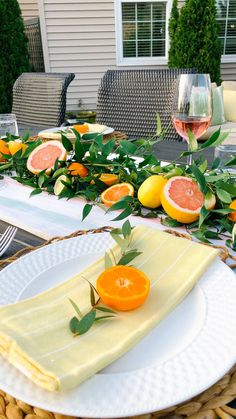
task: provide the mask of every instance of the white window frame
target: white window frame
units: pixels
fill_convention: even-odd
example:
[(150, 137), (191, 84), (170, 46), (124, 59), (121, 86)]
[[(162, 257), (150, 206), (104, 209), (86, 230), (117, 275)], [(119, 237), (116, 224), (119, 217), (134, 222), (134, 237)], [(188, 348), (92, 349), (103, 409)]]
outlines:
[[(236, 54), (222, 54), (221, 59), (221, 63), (236, 63)], [(228, 17), (229, 4), (229, 0), (227, 2), (226, 23), (228, 23), (229, 15)], [(227, 37), (227, 35), (225, 30), (224, 41)], [(218, 19), (217, 19), (218, 21), (220, 20)], [(224, 20), (223, 18), (222, 20)]]
[[(117, 66), (125, 66), (162, 65), (167, 65), (168, 61), (169, 39), (168, 26), (172, 4), (172, 0), (115, 0), (115, 20), (116, 40), (117, 62)], [(165, 48), (165, 57), (123, 57), (123, 42), (122, 19), (122, 6), (121, 8), (122, 3), (136, 3), (140, 2), (144, 3), (155, 2), (166, 2), (166, 30), (165, 37), (166, 41)]]

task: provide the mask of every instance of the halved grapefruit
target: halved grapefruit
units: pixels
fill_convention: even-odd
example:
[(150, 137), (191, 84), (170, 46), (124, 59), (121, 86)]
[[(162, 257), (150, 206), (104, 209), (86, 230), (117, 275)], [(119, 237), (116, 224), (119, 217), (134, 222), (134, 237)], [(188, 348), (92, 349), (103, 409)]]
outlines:
[(33, 150), (30, 154), (27, 161), (27, 167), (30, 172), (37, 174), (44, 170), (46, 170), (45, 174), (49, 174), (54, 167), (54, 165), (57, 159), (60, 161), (66, 161), (67, 153), (61, 142), (56, 140), (51, 140), (53, 141), (48, 141), (40, 145)]
[[(204, 203), (204, 196), (199, 187), (197, 183), (193, 180), (187, 177), (181, 176), (176, 176), (169, 179), (162, 191), (161, 198), (161, 203), (167, 215), (176, 220), (182, 223), (191, 223), (195, 221), (199, 218), (200, 211)], [(212, 193), (212, 198), (208, 201), (207, 205), (207, 209), (212, 209), (215, 204), (215, 197)]]

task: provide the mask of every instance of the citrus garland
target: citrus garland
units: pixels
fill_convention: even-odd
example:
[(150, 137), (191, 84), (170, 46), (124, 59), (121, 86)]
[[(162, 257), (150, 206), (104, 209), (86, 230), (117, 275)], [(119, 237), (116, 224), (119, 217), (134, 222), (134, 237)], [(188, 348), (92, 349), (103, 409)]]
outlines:
[[(203, 159), (202, 152), (207, 148), (216, 146), (222, 143), (226, 136), (218, 130), (204, 143), (192, 149), (193, 157), (197, 151), (199, 157), (189, 166), (173, 162), (163, 167), (152, 151), (153, 144), (161, 139), (141, 139), (134, 142), (123, 140), (117, 145), (115, 139), (104, 144), (102, 134), (83, 134), (83, 140), (77, 130), (73, 128), (76, 138), (74, 145), (64, 134), (61, 134), (61, 143), (57, 141), (50, 141), (43, 143), (42, 139), (31, 139), (28, 134), (22, 137), (16, 137), (8, 134), (4, 140), (0, 138), (0, 172), (9, 174), (19, 182), (33, 188), (31, 196), (39, 194), (43, 191), (56, 195), (60, 198), (82, 197), (86, 202), (83, 209), (82, 219), (86, 218), (94, 205), (105, 203), (104, 209), (108, 212), (119, 210), (119, 215), (113, 220), (123, 220), (131, 214), (149, 218), (160, 217), (163, 225), (170, 227), (177, 227), (184, 224), (191, 234), (201, 241), (209, 244), (212, 239), (224, 239), (227, 246), (236, 251), (236, 238), (232, 233), (235, 220), (236, 177), (225, 170), (219, 170), (219, 158), (215, 159), (210, 168), (207, 161)], [(188, 197), (182, 198), (178, 196), (178, 187), (182, 195), (186, 194), (186, 184), (191, 184), (190, 191), (193, 196), (190, 209)], [(227, 163), (226, 167), (236, 166), (236, 157)], [(48, 166), (42, 169), (42, 161), (46, 155), (48, 160)], [(184, 152), (180, 156), (186, 156), (191, 152)], [(142, 157), (137, 163), (136, 157)]]

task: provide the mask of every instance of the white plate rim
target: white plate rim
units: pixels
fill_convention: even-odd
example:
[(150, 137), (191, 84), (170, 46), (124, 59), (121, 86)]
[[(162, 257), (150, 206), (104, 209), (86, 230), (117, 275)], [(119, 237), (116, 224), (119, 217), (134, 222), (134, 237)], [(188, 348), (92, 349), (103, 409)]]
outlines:
[[(55, 133), (59, 131), (63, 131), (68, 128), (70, 127), (53, 127), (55, 128), (44, 129), (46, 130), (41, 130), (38, 134), (38, 136), (43, 136), (44, 133), (46, 133), (50, 132)], [(107, 127), (105, 131), (104, 129), (104, 132), (102, 132), (103, 135), (107, 135), (112, 133), (114, 132), (114, 128), (110, 127)], [(88, 132), (87, 134), (92, 134), (92, 132)]]
[[(235, 304), (236, 288), (234, 274), (221, 260), (216, 260), (211, 267), (212, 272), (209, 280), (209, 271), (201, 278), (200, 285), (207, 300), (208, 315), (206, 319), (212, 321), (212, 315), (218, 317), (213, 321), (214, 329), (210, 337), (205, 335), (206, 330), (200, 331), (205, 333), (204, 341), (198, 335), (191, 348), (186, 348), (188, 355), (193, 362), (206, 343), (207, 362), (212, 363), (211, 357), (220, 361), (210, 376), (204, 372), (206, 378), (203, 384), (197, 372), (198, 379), (192, 377), (196, 386), (192, 388), (193, 383), (188, 381), (196, 371), (190, 365), (190, 371), (181, 372), (182, 366), (186, 367), (184, 358), (186, 354), (185, 351), (177, 356), (175, 362), (166, 362), (161, 373), (158, 378), (169, 378), (162, 389), (161, 396), (167, 390), (166, 385), (170, 387), (178, 381), (178, 377), (184, 376), (188, 383), (186, 391), (180, 397), (175, 394), (169, 394), (168, 403), (159, 399), (153, 400), (153, 390), (152, 386), (157, 378), (155, 375), (157, 371), (148, 371), (148, 368), (130, 373), (119, 374), (119, 379), (123, 377), (122, 386), (131, 379), (128, 398), (125, 397), (124, 388), (120, 389), (118, 385), (111, 380), (112, 374), (108, 377), (115, 387), (115, 391), (121, 391), (119, 408), (113, 407), (106, 392), (106, 400), (105, 404), (97, 398), (95, 406), (77, 406), (77, 403), (68, 406), (64, 403), (58, 405), (58, 398), (55, 394), (46, 392), (51, 400), (45, 402), (42, 396), (46, 393), (38, 387), (37, 394), (35, 394), (35, 386), (30, 383), (34, 390), (33, 397), (30, 390), (25, 387), (20, 394), (10, 387), (0, 378), (0, 387), (4, 386), (4, 390), (15, 397), (23, 399), (27, 403), (52, 411), (73, 416), (98, 417), (121, 417), (148, 413), (178, 404), (194, 396), (212, 385), (230, 369), (236, 360), (236, 354), (229, 350), (229, 346), (236, 347), (236, 340), (232, 332), (235, 328), (236, 314)], [(99, 233), (99, 236), (90, 235), (82, 236), (54, 243), (48, 246), (39, 249), (24, 256), (4, 269), (0, 274), (0, 285), (5, 276), (11, 275), (11, 271), (21, 273), (27, 263), (36, 261), (40, 268), (39, 260), (43, 261), (43, 266), (49, 262), (52, 267), (61, 258), (59, 250), (63, 250), (67, 261), (78, 246), (79, 242), (83, 241), (83, 248), (90, 247), (94, 237), (98, 237), (102, 240), (107, 240), (109, 233)], [(138, 395), (134, 391), (134, 383), (139, 389), (141, 384), (145, 395), (145, 399), (142, 407), (135, 405), (133, 398)], [(224, 294), (218, 282), (211, 279), (217, 272), (224, 276), (220, 278), (224, 289)], [(85, 383), (85, 387), (98, 380), (97, 375)], [(217, 345), (217, 338), (220, 330), (221, 334), (218, 343), (224, 341), (224, 347)], [(205, 366), (206, 359), (203, 358), (197, 368)], [(226, 352), (230, 355), (223, 364), (224, 356)], [(229, 321), (225, 328), (225, 317)], [(66, 399), (66, 392), (60, 394)], [(224, 298), (228, 302), (226, 307), (224, 303)], [(110, 388), (110, 382), (107, 386), (106, 391)], [(209, 344), (212, 349), (209, 353)], [(28, 380), (23, 376), (23, 381)], [(172, 376), (172, 382), (168, 381)], [(213, 304), (212, 295), (215, 300)], [(100, 378), (104, 377), (101, 373)]]

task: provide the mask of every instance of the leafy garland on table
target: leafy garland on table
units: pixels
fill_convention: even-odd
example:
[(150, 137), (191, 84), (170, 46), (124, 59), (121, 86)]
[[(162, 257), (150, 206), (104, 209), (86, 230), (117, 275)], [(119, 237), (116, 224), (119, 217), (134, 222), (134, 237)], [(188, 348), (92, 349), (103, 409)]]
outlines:
[[(127, 182), (133, 185), (135, 192), (134, 198), (128, 195), (105, 211), (110, 212), (117, 210), (122, 210), (113, 221), (122, 220), (132, 214), (148, 218), (160, 217), (163, 225), (170, 227), (178, 227), (183, 224), (166, 216), (164, 210), (160, 208), (149, 210), (143, 208), (137, 197), (137, 192), (143, 181), (153, 174), (162, 174), (167, 178), (174, 176), (187, 176), (196, 180), (207, 201), (213, 193), (216, 197), (216, 207), (212, 210), (207, 210), (204, 205), (201, 210), (199, 220), (186, 226), (187, 230), (200, 241), (207, 243), (212, 239), (225, 239), (225, 245), (236, 251), (236, 236), (233, 232), (234, 223), (226, 216), (232, 211), (228, 206), (236, 196), (236, 177), (226, 170), (219, 169), (220, 161), (217, 157), (209, 168), (207, 160), (203, 159), (201, 152), (208, 148), (220, 145), (225, 139), (227, 134), (217, 131), (205, 142), (199, 145), (193, 134), (189, 131), (189, 138), (191, 151), (183, 152), (180, 157), (186, 156), (190, 154), (200, 153), (200, 157), (194, 159), (191, 165), (173, 162), (162, 168), (160, 161), (152, 153), (153, 144), (164, 139), (165, 135), (161, 129), (160, 119), (157, 119), (157, 129), (156, 136), (148, 139), (139, 139), (133, 142), (124, 139), (118, 143), (113, 139), (104, 144), (102, 134), (85, 134), (82, 141), (80, 135), (76, 130), (72, 129), (76, 137), (74, 145), (65, 134), (61, 134), (62, 143), (70, 158), (66, 161), (56, 161), (53, 169), (49, 175), (42, 171), (36, 176), (27, 170), (27, 159), (33, 149), (43, 143), (42, 139), (32, 140), (28, 133), (19, 139), (28, 146), (26, 151), (19, 150), (13, 155), (1, 154), (6, 161), (0, 164), (0, 172), (10, 174), (17, 181), (34, 189), (29, 196), (40, 194), (43, 190), (53, 195), (55, 182), (61, 174), (66, 174), (68, 181), (61, 181), (65, 187), (60, 194), (59, 199), (64, 198), (70, 199), (74, 197), (79, 197), (86, 201), (83, 210), (82, 220), (86, 218), (95, 204), (104, 207), (101, 203), (100, 195), (108, 186), (98, 178), (99, 174), (106, 173), (117, 174), (120, 182)], [(80, 162), (89, 169), (87, 176), (83, 177), (75, 176), (70, 174), (67, 167), (73, 162)], [(236, 156), (226, 164), (225, 168), (236, 165)], [(6, 142), (20, 138), (7, 134)], [(134, 160), (138, 157), (142, 157), (140, 162)]]

